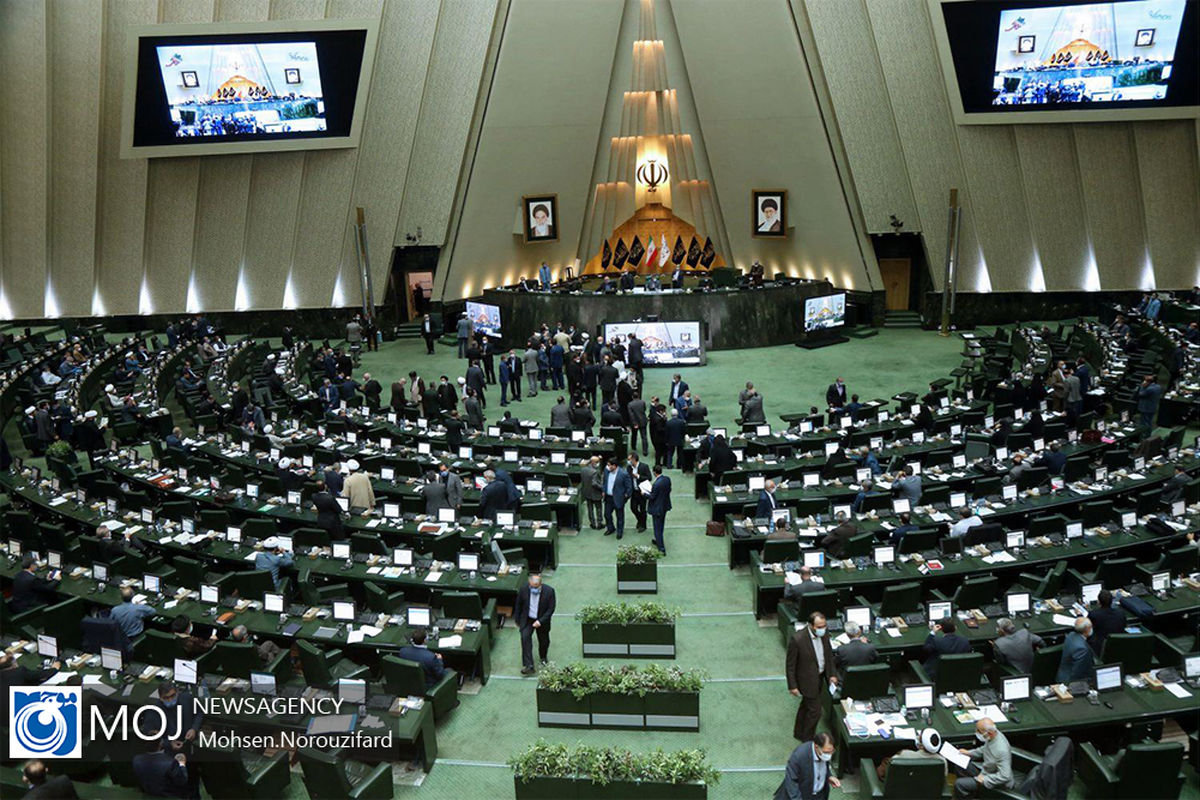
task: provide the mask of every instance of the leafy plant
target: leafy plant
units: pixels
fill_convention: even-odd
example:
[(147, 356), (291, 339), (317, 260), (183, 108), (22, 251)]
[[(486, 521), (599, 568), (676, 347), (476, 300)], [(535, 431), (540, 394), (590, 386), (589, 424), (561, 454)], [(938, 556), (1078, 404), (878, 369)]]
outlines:
[(570, 664), (547, 664), (538, 673), (538, 687), (550, 691), (570, 691), (577, 700), (596, 693), (608, 693), (644, 696), (653, 692), (699, 692), (707, 673), (696, 668), (688, 670), (652, 663), (645, 666), (632, 665), (596, 667), (577, 662)]
[(73, 454), (73, 449), (68, 442), (61, 440), (56, 440), (46, 448), (46, 456), (62, 461), (70, 460)]
[(671, 607), (657, 601), (645, 601), (634, 604), (619, 602), (600, 603), (584, 606), (576, 614), (576, 619), (586, 624), (612, 624), (625, 625), (643, 623), (672, 623), (679, 617), (681, 610), (677, 607)]
[(636, 781), (677, 784), (692, 783), (716, 784), (720, 777), (719, 772), (705, 761), (705, 750), (691, 749), (669, 752), (658, 749), (640, 755), (623, 748), (599, 747), (577, 745), (573, 748), (560, 744), (551, 744), (540, 738), (536, 743), (509, 759), (508, 764), (514, 771), (516, 779), (523, 783), (542, 777), (565, 778), (590, 778), (596, 785), (607, 785), (615, 781), (626, 782)]
[(632, 544), (618, 547), (616, 554), (616, 562), (620, 565), (640, 565), (655, 562), (662, 557), (662, 553), (655, 547), (647, 545), (636, 545)]

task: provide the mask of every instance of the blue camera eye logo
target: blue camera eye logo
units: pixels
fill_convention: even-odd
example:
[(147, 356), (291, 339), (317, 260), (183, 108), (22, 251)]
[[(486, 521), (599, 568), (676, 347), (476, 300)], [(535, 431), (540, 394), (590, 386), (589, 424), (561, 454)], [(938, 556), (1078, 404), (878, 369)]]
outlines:
[(46, 689), (39, 687), (10, 687), (10, 731), (9, 740), (10, 758), (77, 758), (81, 756), (81, 687), (64, 687)]

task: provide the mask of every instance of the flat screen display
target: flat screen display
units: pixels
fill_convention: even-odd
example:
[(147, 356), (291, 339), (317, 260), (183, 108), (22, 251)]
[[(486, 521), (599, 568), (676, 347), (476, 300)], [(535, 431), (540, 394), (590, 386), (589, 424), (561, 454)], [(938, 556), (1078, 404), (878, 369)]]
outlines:
[(374, 48), (374, 25), (339, 21), (327, 23), (224, 23), (178, 26), (153, 26), (138, 30), (126, 99), (122, 157), (167, 156), (355, 146)]
[(473, 331), (484, 335), (497, 337), (501, 335), (502, 326), (500, 308), (494, 305), (468, 301), (466, 305), (466, 312), (471, 323)]
[(963, 114), (1005, 115), (1008, 121), (1036, 121), (1032, 118), (1053, 111), (1095, 112), (1107, 109), (1160, 109), (1197, 106), (1197, 3), (1192, 0), (1116, 0), (1109, 2), (1045, 2), (1016, 0), (996, 3), (944, 2), (940, 4)]
[(842, 327), (845, 323), (846, 293), (840, 293), (826, 296), (806, 298), (804, 313), (804, 330), (807, 332)]
[(642, 343), (644, 363), (648, 365), (671, 365), (702, 364), (704, 359), (703, 344), (701, 338), (700, 321), (661, 322), (638, 322), (606, 323), (604, 327), (604, 338), (611, 342), (617, 335), (625, 342), (631, 334), (636, 334)]

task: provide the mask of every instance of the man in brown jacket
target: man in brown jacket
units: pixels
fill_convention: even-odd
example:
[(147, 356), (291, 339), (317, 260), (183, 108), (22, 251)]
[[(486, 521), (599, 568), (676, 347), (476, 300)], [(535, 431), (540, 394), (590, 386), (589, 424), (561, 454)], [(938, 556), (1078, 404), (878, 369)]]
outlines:
[(801, 703), (798, 709), (794, 726), (794, 738), (803, 741), (811, 741), (822, 713), (822, 691), (828, 682), (838, 682), (833, 650), (827, 632), (826, 617), (817, 611), (810, 615), (808, 624), (795, 633), (788, 645), (786, 661), (786, 675), (789, 692), (794, 696), (801, 697)]

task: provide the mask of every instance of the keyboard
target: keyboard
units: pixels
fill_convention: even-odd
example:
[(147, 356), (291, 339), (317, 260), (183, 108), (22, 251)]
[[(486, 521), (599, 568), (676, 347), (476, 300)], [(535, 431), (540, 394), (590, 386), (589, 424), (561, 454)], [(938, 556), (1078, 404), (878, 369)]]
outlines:
[(1180, 681), (1181, 677), (1176, 669), (1168, 667), (1169, 668), (1160, 668), (1157, 672), (1158, 679), (1165, 683), (1172, 683)]
[(900, 709), (900, 705), (897, 697), (887, 696), (872, 699), (872, 705), (875, 713), (897, 713)]
[(1130, 594), (1136, 597), (1142, 597), (1147, 595), (1150, 593), (1146, 586), (1140, 583), (1134, 583), (1127, 588)]
[(994, 705), (999, 703), (999, 698), (994, 690), (987, 689), (981, 689), (968, 693), (977, 706)]
[(366, 706), (369, 710), (387, 711), (395, 701), (395, 697), (390, 695), (372, 695), (367, 699)]
[(313, 634), (315, 638), (331, 638), (338, 634), (338, 629), (324, 626), (320, 626)]
[(984, 615), (990, 618), (997, 618), (1003, 616), (1005, 612), (1003, 607), (998, 604), (988, 604), (990, 605), (983, 606), (981, 610)]
[(292, 604), (287, 607), (287, 612), (289, 615), (298, 616), (302, 615), (308, 610), (308, 606), (300, 604)]
[(902, 616), (906, 624), (910, 626), (918, 626), (924, 624), (926, 621), (924, 614), (920, 612), (910, 612)]
[(379, 618), (377, 613), (368, 611), (358, 614), (355, 619), (355, 622), (359, 624), (372, 624)]
[(451, 630), (455, 627), (457, 620), (446, 618), (438, 618), (434, 623), (435, 627), (439, 628), (439, 630)]
[(840, 632), (845, 628), (842, 620), (835, 617), (827, 618), (827, 627), (830, 632)]
[(1090, 683), (1086, 680), (1077, 680), (1071, 682), (1068, 686), (1068, 691), (1074, 696), (1084, 696), (1090, 691)]

